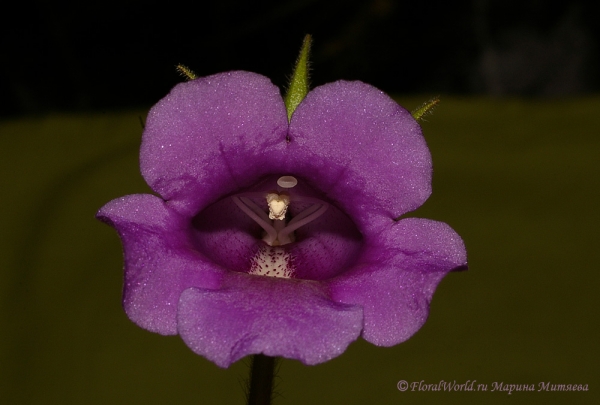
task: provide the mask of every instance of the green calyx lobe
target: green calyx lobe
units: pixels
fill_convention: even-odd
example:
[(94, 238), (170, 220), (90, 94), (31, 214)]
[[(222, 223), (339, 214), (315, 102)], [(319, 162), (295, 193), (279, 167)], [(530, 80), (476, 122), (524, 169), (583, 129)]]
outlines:
[(305, 97), (309, 90), (309, 56), (312, 39), (310, 35), (306, 35), (303, 42), (286, 94), (284, 98), (284, 101), (287, 113), (288, 121), (289, 122), (295, 110)]
[(424, 103), (419, 107), (412, 111), (411, 114), (416, 121), (419, 122), (423, 121), (425, 116), (430, 115), (438, 104), (439, 104), (440, 100), (439, 96), (438, 96), (431, 99)]

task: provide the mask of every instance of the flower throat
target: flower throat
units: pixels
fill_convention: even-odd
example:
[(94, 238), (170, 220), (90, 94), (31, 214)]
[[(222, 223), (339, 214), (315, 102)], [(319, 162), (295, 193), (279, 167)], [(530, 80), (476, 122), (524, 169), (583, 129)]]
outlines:
[[(322, 215), (328, 209), (329, 204), (319, 199), (295, 195), (292, 197), (287, 190), (297, 186), (297, 179), (292, 176), (283, 176), (277, 180), (278, 189), (267, 193), (242, 193), (232, 197), (234, 203), (263, 229), (264, 233), (262, 240), (269, 246), (279, 246), (288, 244), (293, 242), (295, 238), (293, 232), (299, 228), (313, 221)], [(288, 216), (288, 208), (292, 202), (311, 203), (309, 207), (295, 215), (292, 219)], [(261, 208), (254, 200), (260, 197), (266, 204)], [(268, 207), (268, 212), (264, 209)]]
[[(267, 246), (262, 246), (252, 260), (250, 274), (289, 278), (294, 275), (293, 257), (280, 246), (294, 242), (295, 238), (294, 231), (320, 217), (328, 209), (329, 204), (319, 199), (295, 195), (290, 195), (289, 190), (296, 186), (298, 182), (294, 176), (282, 176), (277, 181), (277, 189), (266, 193), (243, 193), (231, 197), (237, 206), (263, 229), (263, 240)], [(292, 217), (288, 210), (292, 202), (312, 204)], [(260, 205), (256, 203), (257, 198), (263, 200)]]

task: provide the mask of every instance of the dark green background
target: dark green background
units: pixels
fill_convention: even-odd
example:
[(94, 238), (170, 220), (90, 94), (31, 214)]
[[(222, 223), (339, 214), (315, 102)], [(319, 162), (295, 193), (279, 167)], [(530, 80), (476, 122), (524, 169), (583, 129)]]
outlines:
[[(600, 99), (596, 97), (542, 101), (518, 99), (460, 98), (448, 96), (422, 126), (433, 156), (435, 172), (432, 197), (414, 215), (446, 221), (464, 238), (468, 250), (470, 271), (450, 274), (440, 285), (434, 297), (429, 320), (412, 339), (393, 348), (379, 348), (359, 340), (340, 357), (319, 366), (307, 367), (294, 360), (282, 360), (278, 376), (279, 404), (424, 404), (454, 403), (527, 404), (592, 404), (600, 401), (598, 363), (599, 205)], [(145, 111), (82, 115), (52, 114), (26, 119), (6, 120), (0, 123), (0, 166), (3, 195), (1, 206), (0, 306), (0, 402), (10, 404), (243, 404), (242, 382), (248, 369), (243, 360), (225, 371), (191, 352), (178, 337), (162, 337), (138, 328), (127, 319), (120, 306), (122, 275), (121, 245), (114, 230), (93, 219), (96, 210), (111, 199), (127, 194), (149, 191), (139, 175), (137, 156), (141, 132), (139, 117), (145, 117)], [(491, 387), (494, 382), (536, 385), (540, 382), (589, 385), (589, 392), (578, 392), (399, 392), (395, 386), (399, 380), (428, 382), (476, 380)], [(427, 96), (399, 100), (409, 109), (418, 106)]]

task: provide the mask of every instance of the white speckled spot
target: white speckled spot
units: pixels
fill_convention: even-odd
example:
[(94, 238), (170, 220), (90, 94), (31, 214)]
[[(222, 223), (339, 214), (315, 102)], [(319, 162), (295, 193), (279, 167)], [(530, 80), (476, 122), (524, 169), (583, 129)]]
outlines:
[(249, 274), (283, 278), (291, 278), (294, 272), (292, 260), (292, 256), (281, 247), (271, 246), (264, 245), (260, 249), (252, 260), (251, 268)]

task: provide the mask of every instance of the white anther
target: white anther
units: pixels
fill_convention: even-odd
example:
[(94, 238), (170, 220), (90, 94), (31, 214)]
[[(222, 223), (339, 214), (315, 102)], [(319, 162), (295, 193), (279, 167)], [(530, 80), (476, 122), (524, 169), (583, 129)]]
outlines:
[(287, 209), (290, 203), (290, 199), (288, 195), (284, 194), (272, 193), (268, 193), (266, 197), (267, 202), (269, 207), (269, 219), (284, 220)]
[(278, 186), (282, 188), (286, 188), (286, 189), (295, 187), (296, 186), (298, 182), (296, 178), (292, 176), (281, 176), (277, 181)]

